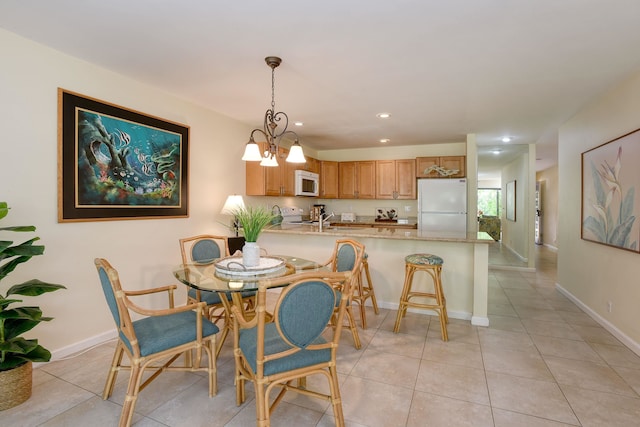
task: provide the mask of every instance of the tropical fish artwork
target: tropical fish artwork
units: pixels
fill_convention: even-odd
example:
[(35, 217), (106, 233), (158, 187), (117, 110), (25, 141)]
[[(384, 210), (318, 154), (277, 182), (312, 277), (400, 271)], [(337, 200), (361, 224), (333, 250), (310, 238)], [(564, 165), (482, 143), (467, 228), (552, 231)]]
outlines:
[(78, 113), (77, 188), (77, 204), (81, 206), (111, 206), (120, 205), (140, 207), (180, 207), (182, 134), (180, 134), (127, 121), (86, 110), (79, 109)]
[(617, 150), (617, 154), (615, 159), (611, 164), (607, 158), (598, 165), (592, 161), (588, 164), (590, 170), (583, 173), (589, 174), (593, 185), (592, 193), (586, 195), (587, 201), (583, 202), (591, 215), (586, 216), (583, 221), (583, 238), (610, 245), (635, 251), (638, 251), (638, 235), (633, 232), (637, 214), (635, 210), (635, 186), (625, 186), (622, 177), (622, 159), (623, 149), (621, 145)]

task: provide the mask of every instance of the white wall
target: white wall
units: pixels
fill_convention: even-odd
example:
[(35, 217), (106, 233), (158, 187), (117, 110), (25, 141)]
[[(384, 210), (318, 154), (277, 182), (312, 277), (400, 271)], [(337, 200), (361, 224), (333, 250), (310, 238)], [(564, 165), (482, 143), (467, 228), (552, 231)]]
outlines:
[[(529, 256), (529, 228), (533, 226), (529, 222), (528, 203), (529, 205), (529, 191), (530, 181), (528, 176), (529, 164), (529, 154), (526, 153), (521, 155), (502, 169), (501, 178), (501, 194), (502, 198), (501, 205), (502, 243), (509, 248), (523, 260), (528, 260)], [(507, 183), (516, 180), (515, 193), (516, 221), (506, 219), (506, 192)]]
[[(112, 330), (114, 326), (102, 294), (93, 262), (94, 257), (105, 257), (118, 269), (125, 288), (136, 289), (175, 283), (170, 268), (180, 262), (178, 237), (206, 232), (227, 234), (227, 230), (218, 221), (228, 221), (218, 213), (229, 193), (245, 193), (245, 168), (240, 158), (250, 129), (232, 120), (149, 86), (27, 40), (0, 29), (0, 50), (4, 53), (0, 70), (0, 126), (2, 130), (0, 158), (0, 200), (7, 201), (12, 209), (1, 225), (37, 225), (37, 234), (46, 248), (44, 256), (37, 257), (20, 266), (2, 282), (0, 292), (4, 293), (9, 285), (33, 278), (66, 285), (68, 289), (34, 298), (33, 304), (41, 305), (45, 314), (56, 319), (41, 324), (28, 335), (59, 355), (68, 346)], [(186, 219), (133, 220), (57, 224), (57, 91), (59, 87), (190, 126), (190, 217)], [(180, 288), (182, 300), (185, 290)]]
[[(559, 210), (558, 233), (558, 283), (604, 324), (640, 354), (640, 312), (637, 307), (640, 300), (640, 254), (581, 240), (581, 153), (634, 130), (640, 127), (640, 74), (636, 74), (586, 106), (560, 129), (558, 154), (559, 168)], [(638, 159), (623, 159), (622, 168), (638, 168)], [(612, 313), (607, 312), (608, 300), (612, 302)]]
[(536, 174), (536, 180), (542, 183), (542, 222), (543, 226), (542, 234), (543, 244), (554, 248), (558, 248), (557, 237), (558, 211), (558, 165), (541, 171)]

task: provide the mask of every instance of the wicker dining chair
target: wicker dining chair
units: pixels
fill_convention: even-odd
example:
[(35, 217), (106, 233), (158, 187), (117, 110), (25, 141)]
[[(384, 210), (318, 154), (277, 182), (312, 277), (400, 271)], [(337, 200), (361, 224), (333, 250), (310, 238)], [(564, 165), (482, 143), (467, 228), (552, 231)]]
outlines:
[[(229, 256), (228, 242), (227, 237), (223, 236), (209, 235), (199, 235), (190, 237), (179, 239), (183, 265), (191, 263), (201, 265), (206, 265), (211, 264), (219, 258)], [(218, 340), (218, 347), (215, 354), (219, 354), (228, 334), (232, 322), (228, 318), (229, 314), (225, 309), (224, 305), (221, 300), (221, 296), (231, 300), (230, 294), (223, 294), (212, 291), (205, 291), (189, 288), (188, 293), (188, 303), (203, 301), (207, 303), (208, 310), (207, 317), (217, 323), (221, 320), (224, 320), (224, 324), (220, 338)], [(247, 309), (252, 309), (255, 302), (255, 292), (252, 291), (242, 292), (242, 298), (246, 305)]]
[[(95, 258), (95, 264), (106, 300), (115, 321), (118, 333), (118, 340), (102, 396), (105, 401), (112, 394), (119, 370), (129, 370), (130, 374), (125, 398), (119, 423), (119, 427), (130, 426), (139, 392), (164, 371), (207, 371), (209, 383), (209, 397), (215, 396), (217, 389), (215, 343), (219, 328), (204, 317), (207, 305), (203, 302), (174, 307), (174, 292), (176, 285), (136, 291), (126, 291), (122, 289), (118, 273), (105, 259)], [(132, 302), (130, 297), (148, 295), (167, 291), (169, 302), (169, 308), (160, 310), (145, 309)], [(201, 355), (203, 348), (207, 356), (207, 367), (201, 367)], [(132, 322), (130, 312), (148, 316)], [(185, 362), (183, 366), (171, 366), (183, 354)], [(142, 383), (143, 375), (147, 369), (156, 371)], [(129, 365), (122, 365), (123, 354), (129, 357)], [(194, 358), (190, 357), (193, 349), (198, 356)]]
[[(355, 349), (361, 349), (361, 343), (352, 308), (352, 302), (353, 294), (356, 290), (361, 276), (363, 258), (365, 253), (365, 246), (360, 242), (350, 239), (338, 239), (335, 243), (334, 251), (328, 261), (323, 264), (331, 269), (331, 271), (338, 272), (350, 271), (353, 284), (351, 287), (353, 291), (348, 296), (345, 316), (347, 324), (343, 325), (350, 330), (353, 338)], [(341, 295), (341, 290), (337, 289), (339, 298)]]
[[(289, 390), (332, 402), (336, 426), (345, 426), (337, 374), (336, 359), (342, 325), (348, 299), (352, 291), (350, 273), (319, 272), (315, 271), (261, 282), (257, 295), (256, 316), (249, 321), (244, 318), (238, 307), (233, 306), (235, 327), (233, 328), (236, 377), (237, 405), (245, 401), (245, 381), (253, 381), (255, 390), (257, 427), (270, 427), (270, 415)], [(289, 284), (281, 293), (275, 307), (271, 322), (267, 312), (267, 288), (284, 283)], [(308, 389), (305, 377), (321, 373), (328, 379), (329, 393)], [(336, 329), (326, 328), (334, 314), (337, 300), (336, 287), (342, 288), (343, 296), (338, 305)], [(269, 394), (277, 386), (281, 390), (270, 405)], [(326, 338), (322, 335), (325, 331), (333, 336)]]

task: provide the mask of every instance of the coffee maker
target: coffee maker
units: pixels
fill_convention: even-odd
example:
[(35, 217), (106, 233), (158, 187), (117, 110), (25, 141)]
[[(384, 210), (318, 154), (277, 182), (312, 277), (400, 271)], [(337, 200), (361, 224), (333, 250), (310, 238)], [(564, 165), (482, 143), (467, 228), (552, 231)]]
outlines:
[(314, 204), (310, 209), (310, 220), (314, 222), (316, 222), (320, 220), (320, 216), (325, 214), (325, 205), (323, 204)]

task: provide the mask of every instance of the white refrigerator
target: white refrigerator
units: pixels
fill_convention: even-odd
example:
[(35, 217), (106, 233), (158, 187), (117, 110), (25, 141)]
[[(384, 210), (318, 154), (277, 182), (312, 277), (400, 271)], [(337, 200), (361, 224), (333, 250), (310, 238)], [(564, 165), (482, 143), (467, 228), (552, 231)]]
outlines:
[(447, 179), (418, 179), (418, 228), (423, 231), (452, 233), (466, 233), (467, 221), (467, 181), (463, 178), (451, 178)]

